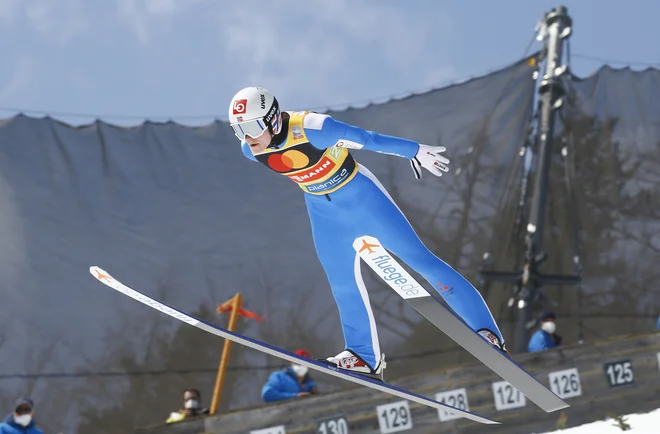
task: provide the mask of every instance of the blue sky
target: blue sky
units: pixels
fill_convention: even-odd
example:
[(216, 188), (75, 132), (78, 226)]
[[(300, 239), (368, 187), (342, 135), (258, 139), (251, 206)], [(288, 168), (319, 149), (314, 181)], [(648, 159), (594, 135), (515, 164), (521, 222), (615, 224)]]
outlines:
[[(281, 0), (275, 1), (163, 0), (0, 0), (0, 46), (3, 56), (3, 67), (0, 71), (0, 107), (45, 111), (73, 125), (92, 121), (96, 115), (109, 122), (125, 125), (139, 124), (145, 115), (156, 120), (171, 118), (188, 125), (205, 124), (215, 117), (225, 119), (228, 100), (242, 86), (257, 84), (273, 90), (285, 109), (312, 109), (339, 108), (446, 85), (494, 70), (520, 58), (534, 35), (534, 26), (543, 13), (560, 3), (548, 1), (510, 0), (498, 2), (483, 0)], [(564, 2), (575, 23), (572, 44), (574, 70), (581, 76), (592, 72), (603, 63), (579, 56), (660, 64), (660, 28), (657, 24), (660, 8), (658, 0), (573, 0)], [(89, 117), (63, 116), (56, 113), (76, 113), (93, 115)], [(16, 111), (1, 110), (0, 117), (12, 116)]]

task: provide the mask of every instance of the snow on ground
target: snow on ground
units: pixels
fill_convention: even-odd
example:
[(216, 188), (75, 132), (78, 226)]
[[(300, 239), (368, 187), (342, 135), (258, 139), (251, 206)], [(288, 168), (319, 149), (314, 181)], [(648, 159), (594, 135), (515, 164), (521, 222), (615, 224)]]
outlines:
[(660, 408), (648, 413), (627, 415), (623, 417), (623, 422), (631, 427), (628, 431), (623, 431), (615, 420), (609, 418), (604, 421), (599, 421), (563, 430), (549, 432), (543, 434), (619, 434), (623, 433), (638, 434), (656, 434), (660, 432)]

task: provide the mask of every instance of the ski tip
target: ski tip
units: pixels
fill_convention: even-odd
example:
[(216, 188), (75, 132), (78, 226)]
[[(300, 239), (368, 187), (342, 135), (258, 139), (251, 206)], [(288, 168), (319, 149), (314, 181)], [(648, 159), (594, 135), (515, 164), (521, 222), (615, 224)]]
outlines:
[(97, 266), (92, 266), (89, 268), (90, 274), (91, 274), (98, 280), (103, 282), (105, 281), (106, 282), (112, 279), (112, 278), (109, 273)]
[(551, 413), (557, 411), (570, 407), (570, 405), (562, 401), (561, 400), (562, 404), (560, 405), (558, 405), (552, 408), (545, 409), (547, 413)]

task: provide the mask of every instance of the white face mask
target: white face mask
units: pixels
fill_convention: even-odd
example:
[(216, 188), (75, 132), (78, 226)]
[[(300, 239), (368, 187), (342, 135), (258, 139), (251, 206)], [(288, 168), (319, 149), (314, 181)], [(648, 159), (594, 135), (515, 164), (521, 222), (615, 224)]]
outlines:
[(542, 323), (541, 328), (543, 330), (550, 334), (554, 333), (556, 329), (556, 325), (554, 321), (547, 321)]
[(300, 377), (304, 377), (308, 371), (308, 367), (294, 364), (293, 366), (292, 364), (292, 368), (296, 374)]
[(32, 419), (32, 415), (30, 414), (24, 414), (22, 415), (16, 416), (15, 414), (14, 418), (15, 422), (23, 426), (25, 426), (29, 425)]
[(193, 399), (188, 399), (185, 403), (184, 405), (186, 409), (193, 409), (198, 407), (199, 403), (197, 400)]

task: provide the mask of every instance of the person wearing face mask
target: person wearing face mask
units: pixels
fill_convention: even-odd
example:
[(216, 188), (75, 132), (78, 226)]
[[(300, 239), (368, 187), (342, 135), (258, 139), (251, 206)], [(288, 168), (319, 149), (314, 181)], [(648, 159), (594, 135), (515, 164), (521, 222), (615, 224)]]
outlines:
[(540, 327), (532, 336), (529, 342), (528, 347), (529, 352), (535, 352), (547, 350), (561, 345), (562, 339), (560, 336), (555, 333), (556, 329), (555, 316), (554, 312), (545, 312), (539, 317)]
[(43, 431), (37, 427), (34, 417), (34, 402), (28, 398), (21, 398), (16, 403), (13, 413), (8, 415), (0, 425), (0, 434), (43, 434)]
[(192, 417), (209, 414), (209, 409), (201, 407), (201, 393), (196, 389), (190, 389), (186, 389), (183, 394), (183, 408), (177, 412), (172, 412), (166, 422), (167, 423), (177, 422)]
[[(319, 392), (314, 381), (309, 374), (307, 367), (293, 363), (292, 364), (283, 370), (274, 372), (269, 376), (268, 380), (262, 389), (261, 395), (263, 400), (268, 403), (290, 399), (306, 397)], [(306, 350), (299, 349), (294, 352), (302, 357), (311, 358), (311, 356)]]

